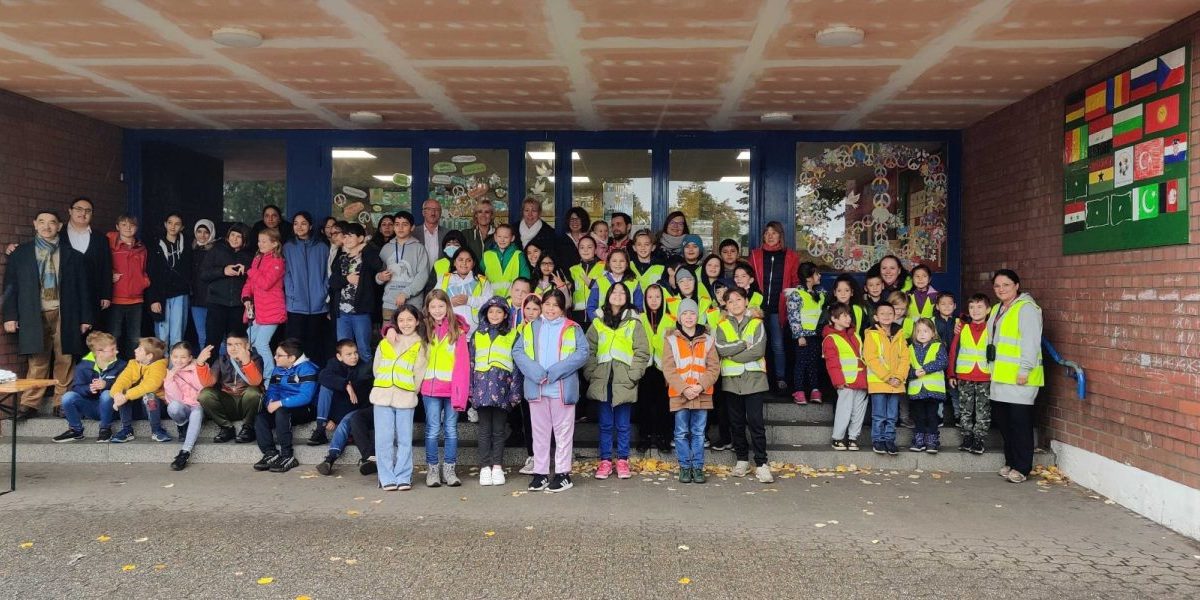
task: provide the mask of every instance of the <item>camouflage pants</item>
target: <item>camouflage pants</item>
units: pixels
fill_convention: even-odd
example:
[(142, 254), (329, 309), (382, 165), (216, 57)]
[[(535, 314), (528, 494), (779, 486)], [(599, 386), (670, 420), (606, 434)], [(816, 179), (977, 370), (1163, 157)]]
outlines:
[(959, 426), (964, 435), (969, 434), (977, 438), (981, 439), (986, 437), (991, 423), (991, 410), (989, 394), (990, 382), (960, 381), (958, 382), (957, 409)]

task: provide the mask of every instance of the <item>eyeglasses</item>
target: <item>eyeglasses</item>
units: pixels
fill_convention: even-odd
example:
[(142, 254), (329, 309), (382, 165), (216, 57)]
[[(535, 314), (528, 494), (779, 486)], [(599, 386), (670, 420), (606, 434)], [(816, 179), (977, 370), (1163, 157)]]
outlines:
[(676, 219), (678, 220), (673, 220), (668, 223), (670, 225), (674, 225), (683, 226), (685, 223), (685, 221), (680, 219)]

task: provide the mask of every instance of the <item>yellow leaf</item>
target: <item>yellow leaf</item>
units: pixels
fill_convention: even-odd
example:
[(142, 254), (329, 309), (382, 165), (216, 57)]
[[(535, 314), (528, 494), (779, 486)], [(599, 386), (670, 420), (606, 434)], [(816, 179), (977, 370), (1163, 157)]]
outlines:
[(487, 537), (492, 537), (496, 535), (496, 532), (494, 531), (488, 531), (483, 534)]
[(33, 542), (27, 541), (19, 543), (19, 547), (23, 549), (28, 549), (33, 547)]
[(153, 564), (153, 569), (158, 570), (163, 570), (167, 568), (167, 564), (155, 564), (154, 566)]
[(102, 543), (109, 542), (111, 539), (111, 537), (107, 535), (101, 535), (96, 538), (96, 541)]
[(127, 572), (133, 571), (137, 568), (135, 564), (126, 564), (121, 567), (122, 571)]
[(351, 565), (355, 565), (359, 562), (358, 561), (357, 559), (346, 559), (343, 564)]
[(686, 551), (690, 550), (690, 547), (686, 545), (680, 545), (676, 548), (681, 551)]
[(312, 600), (310, 596), (304, 595), (300, 595), (295, 598), (295, 600)]
[(685, 585), (689, 585), (691, 582), (690, 578), (686, 577), (683, 577), (678, 580), (678, 584)]
[(261, 577), (256, 581), (260, 585), (268, 585), (274, 582), (274, 577)]
[(354, 510), (348, 510), (347, 509), (346, 514), (350, 516), (358, 516), (361, 514), (360, 511)]

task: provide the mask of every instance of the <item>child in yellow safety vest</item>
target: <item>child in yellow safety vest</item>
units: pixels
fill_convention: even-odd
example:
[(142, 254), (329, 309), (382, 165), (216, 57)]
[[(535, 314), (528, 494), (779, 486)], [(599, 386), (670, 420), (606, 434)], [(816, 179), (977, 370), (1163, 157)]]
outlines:
[(853, 312), (849, 305), (838, 303), (829, 310), (830, 324), (825, 327), (822, 348), (827, 372), (831, 382), (838, 394), (832, 436), (832, 449), (858, 451), (857, 440), (861, 432), (867, 405), (866, 369), (862, 359), (862, 342), (854, 326)]
[[(893, 291), (888, 294), (887, 301), (893, 307), (895, 316), (894, 322), (898, 327), (905, 341), (911, 343), (913, 333), (914, 317), (907, 313), (910, 298), (908, 294), (902, 291)], [(897, 423), (899, 427), (914, 428), (915, 426), (910, 414), (910, 403), (902, 399), (899, 405)]]
[(673, 424), (669, 407), (666, 384), (661, 370), (666, 333), (676, 326), (676, 319), (666, 311), (664, 300), (665, 292), (658, 283), (648, 286), (644, 293), (645, 310), (638, 316), (650, 346), (651, 362), (638, 384), (638, 398), (635, 407), (635, 414), (638, 430), (637, 450), (644, 453), (653, 445), (663, 454), (672, 452), (670, 442), (673, 435)]
[(599, 308), (601, 303), (614, 283), (623, 282), (632, 294), (631, 307), (639, 311), (643, 308), (643, 293), (636, 277), (629, 269), (629, 254), (623, 249), (612, 249), (605, 263), (606, 269), (602, 276), (594, 281), (590, 290), (586, 306), (588, 313), (594, 316)]
[(593, 283), (604, 275), (605, 265), (596, 254), (597, 242), (589, 235), (584, 235), (576, 242), (581, 262), (570, 267), (568, 272), (572, 290), (571, 318), (579, 324), (587, 324), (594, 316), (586, 312), (587, 300)]
[(946, 397), (946, 382), (945, 373), (948, 363), (946, 346), (938, 340), (935, 326), (931, 320), (922, 318), (915, 322), (912, 343), (909, 350), (910, 370), (907, 390), (916, 430), (909, 451), (936, 454), (940, 448), (938, 407)]
[(675, 415), (674, 441), (680, 468), (679, 483), (706, 483), (704, 448), (708, 411), (713, 408), (714, 386), (720, 374), (721, 367), (714, 338), (703, 325), (698, 324), (699, 307), (693, 300), (683, 300), (679, 306), (678, 327), (668, 333), (664, 341), (662, 364), (664, 377), (667, 381), (670, 409)]
[[(763, 414), (763, 398), (768, 389), (765, 355), (767, 343), (763, 321), (750, 313), (748, 293), (739, 286), (726, 291), (727, 316), (716, 329), (716, 347), (721, 360), (722, 391), (725, 395), (730, 417), (736, 462), (732, 474), (738, 478), (749, 474), (750, 449), (752, 445), (756, 467), (755, 474), (761, 483), (772, 483), (773, 479), (768, 462)], [(747, 444), (746, 433), (748, 427), (752, 443)]]
[(493, 246), (485, 251), (482, 258), (482, 269), (484, 275), (492, 286), (495, 294), (503, 297), (507, 296), (509, 287), (519, 277), (529, 277), (529, 268), (525, 261), (525, 256), (521, 249), (513, 244), (514, 234), (512, 226), (507, 224), (497, 225), (493, 238)]
[(991, 408), (989, 390), (991, 377), (986, 355), (986, 349), (990, 341), (987, 323), (990, 307), (988, 296), (976, 293), (967, 301), (969, 320), (950, 344), (950, 362), (954, 367), (948, 370), (949, 385), (958, 391), (956, 411), (963, 440), (960, 450), (982, 455), (985, 450), (984, 443), (991, 424)]
[(476, 260), (470, 249), (464, 246), (459, 248), (455, 253), (452, 260), (452, 271), (444, 276), (437, 287), (449, 296), (453, 312), (467, 323), (469, 331), (473, 331), (477, 323), (477, 313), (486, 301), (494, 295), (493, 288), (489, 280), (478, 272)]
[[(426, 483), (428, 487), (438, 487), (444, 483), (452, 488), (462, 484), (455, 471), (458, 446), (457, 424), (458, 413), (467, 410), (470, 362), (467, 348), (468, 326), (465, 320), (451, 309), (451, 299), (443, 290), (435, 289), (426, 296), (424, 324), (428, 341), (428, 367), (420, 387), (422, 403), (425, 413), (425, 444), (427, 471)], [(440, 436), (445, 433), (445, 462), (439, 466), (438, 446)]]
[(384, 491), (411, 490), (413, 468), (412, 445), (413, 418), (418, 401), (418, 389), (425, 376), (428, 363), (428, 350), (420, 310), (411, 305), (406, 304), (397, 308), (392, 323), (373, 356), (374, 383), (369, 398), (372, 406), (375, 435), (375, 455), (379, 484)]
[(895, 441), (900, 399), (905, 390), (904, 384), (908, 377), (909, 367), (907, 342), (899, 325), (895, 323), (895, 309), (891, 304), (883, 303), (875, 306), (875, 325), (866, 331), (862, 355), (863, 362), (866, 368), (868, 391), (871, 403), (873, 451), (878, 454), (898, 455), (898, 450)]
[(594, 350), (588, 355), (583, 372), (589, 383), (587, 397), (598, 403), (599, 425), (599, 462), (595, 478), (607, 479), (613, 473), (613, 434), (616, 433), (616, 471), (619, 479), (631, 478), (629, 459), (632, 408), (637, 399), (637, 385), (650, 363), (650, 345), (635, 311), (631, 306), (631, 293), (624, 282), (617, 282), (609, 288), (603, 308), (593, 321), (587, 332), (588, 346)]
[(792, 395), (795, 404), (802, 405), (811, 402), (818, 404), (823, 402), (820, 388), (821, 354), (820, 332), (818, 325), (826, 295), (820, 284), (820, 274), (815, 263), (805, 261), (798, 267), (799, 287), (786, 289), (784, 293), (788, 321), (792, 335), (798, 343), (794, 358), (794, 391)]
[(521, 375), (514, 366), (513, 347), (518, 331), (510, 326), (508, 301), (495, 295), (480, 309), (478, 329), (471, 335), (468, 345), (472, 368), (470, 392), (470, 402), (478, 414), (478, 446), (481, 486), (503, 485), (506, 481), (502, 463), (509, 410), (521, 403)]

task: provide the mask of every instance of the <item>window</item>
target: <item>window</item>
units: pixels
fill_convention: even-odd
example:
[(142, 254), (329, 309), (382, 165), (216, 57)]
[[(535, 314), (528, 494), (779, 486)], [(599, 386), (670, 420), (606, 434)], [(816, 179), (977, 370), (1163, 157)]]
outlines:
[(397, 211), (412, 211), (411, 184), (411, 150), (407, 148), (335, 148), (332, 152), (332, 206), (330, 214), (337, 219), (361, 223), (372, 234), (383, 215), (394, 215)]
[(493, 205), (495, 223), (508, 222), (508, 176), (509, 154), (507, 150), (497, 149), (448, 149), (430, 148), (429, 153), (429, 183), (430, 197), (439, 201), (443, 208), (442, 225), (456, 229), (464, 229), (471, 226), (474, 206), (478, 200), (489, 200)]
[(718, 150), (704, 149), (700, 150), (672, 150), (670, 156), (670, 178), (668, 186), (669, 212), (680, 211), (686, 215), (690, 233), (699, 235), (704, 243), (705, 251), (715, 253), (721, 241), (728, 238), (736, 240), (744, 254), (747, 250), (749, 229), (750, 161), (750, 150), (726, 149)]
[(923, 263), (938, 272), (946, 268), (947, 202), (946, 148), (942, 142), (859, 142), (850, 144), (802, 143), (797, 145), (797, 177), (795, 191), (795, 245), (804, 260), (811, 260), (826, 269), (851, 272), (864, 272), (885, 255), (892, 254), (900, 257), (906, 266)]
[(541, 200), (542, 211), (542, 219), (548, 224), (553, 226), (555, 222), (555, 186), (554, 179), (555, 157), (555, 146), (553, 142), (527, 142), (526, 147), (525, 174), (526, 180), (526, 199), (534, 198)]
[(632, 216), (632, 231), (651, 227), (651, 151), (646, 149), (587, 150), (582, 149), (572, 153), (572, 206), (580, 206), (587, 211), (592, 221), (601, 220), (609, 221), (613, 212), (623, 212)]

